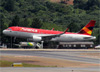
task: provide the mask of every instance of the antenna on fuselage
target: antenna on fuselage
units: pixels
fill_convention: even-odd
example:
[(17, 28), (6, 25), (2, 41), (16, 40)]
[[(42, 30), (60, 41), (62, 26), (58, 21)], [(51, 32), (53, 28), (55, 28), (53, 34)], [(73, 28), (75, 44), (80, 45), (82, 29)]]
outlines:
[(54, 29), (55, 28), (50, 29), (53, 31)]

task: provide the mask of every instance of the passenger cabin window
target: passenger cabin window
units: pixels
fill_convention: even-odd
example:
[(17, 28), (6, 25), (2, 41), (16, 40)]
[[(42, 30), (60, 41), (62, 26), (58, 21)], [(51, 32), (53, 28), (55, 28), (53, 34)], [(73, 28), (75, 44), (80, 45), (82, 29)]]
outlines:
[(9, 28), (8, 28), (7, 30), (13, 30)]

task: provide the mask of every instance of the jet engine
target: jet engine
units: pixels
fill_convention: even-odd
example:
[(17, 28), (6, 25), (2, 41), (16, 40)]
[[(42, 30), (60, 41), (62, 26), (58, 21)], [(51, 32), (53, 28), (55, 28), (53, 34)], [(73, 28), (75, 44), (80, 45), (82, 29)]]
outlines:
[(43, 39), (42, 38), (37, 36), (33, 36), (33, 41), (35, 42), (39, 42)]

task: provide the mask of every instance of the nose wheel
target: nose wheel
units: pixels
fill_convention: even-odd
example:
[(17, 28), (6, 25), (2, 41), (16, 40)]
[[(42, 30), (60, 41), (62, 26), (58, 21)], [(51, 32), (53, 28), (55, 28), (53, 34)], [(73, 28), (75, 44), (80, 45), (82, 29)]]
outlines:
[(44, 41), (41, 41), (41, 48), (43, 48), (43, 45)]
[(36, 45), (39, 49), (43, 49), (43, 45), (44, 41), (41, 41), (41, 43), (37, 43)]

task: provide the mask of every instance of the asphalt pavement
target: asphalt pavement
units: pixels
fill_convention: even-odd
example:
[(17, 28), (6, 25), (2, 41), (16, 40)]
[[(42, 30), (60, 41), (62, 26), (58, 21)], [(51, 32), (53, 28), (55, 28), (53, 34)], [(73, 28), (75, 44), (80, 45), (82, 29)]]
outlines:
[(46, 67), (48, 68), (41, 68), (43, 67), (39, 68), (35, 68), (25, 67), (18, 68), (20, 67), (14, 67), (16, 68), (10, 67), (2, 67), (4, 68), (0, 68), (0, 72), (100, 72), (100, 69), (98, 68), (75, 68), (67, 67), (69, 68), (64, 67), (66, 68), (60, 68), (62, 67), (59, 68), (55, 68), (57, 67), (53, 68), (49, 67), (50, 68)]
[[(31, 56), (44, 57), (57, 59), (61, 59), (74, 61), (83, 62), (96, 64), (100, 64), (100, 59), (98, 58), (84, 57), (84, 55), (79, 54), (82, 53), (100, 53), (100, 50), (89, 50), (91, 51), (87, 50), (0, 50), (0, 55), (8, 55), (12, 56), (10, 55), (15, 56)], [(39, 68), (35, 67), (36, 68), (30, 67), (19, 67), (21, 68), (17, 67), (13, 68), (15, 67), (0, 67), (0, 72), (100, 72), (100, 67), (95, 67), (87, 68), (83, 67), (85, 68), (70, 67), (42, 67), (40, 68), (38, 67)]]
[(12, 50), (14, 51), (10, 50), (9, 51), (7, 50), (5, 51), (0, 51), (0, 54), (3, 55), (16, 55), (23, 56), (21, 55), (26, 56), (34, 56), (45, 57), (52, 58), (61, 59), (70, 60), (82, 62), (91, 63), (96, 63), (96, 64), (100, 63), (100, 59), (98, 58), (99, 59), (93, 58), (81, 57), (84, 56), (79, 54), (82, 53), (99, 53), (100, 51), (20, 51)]

